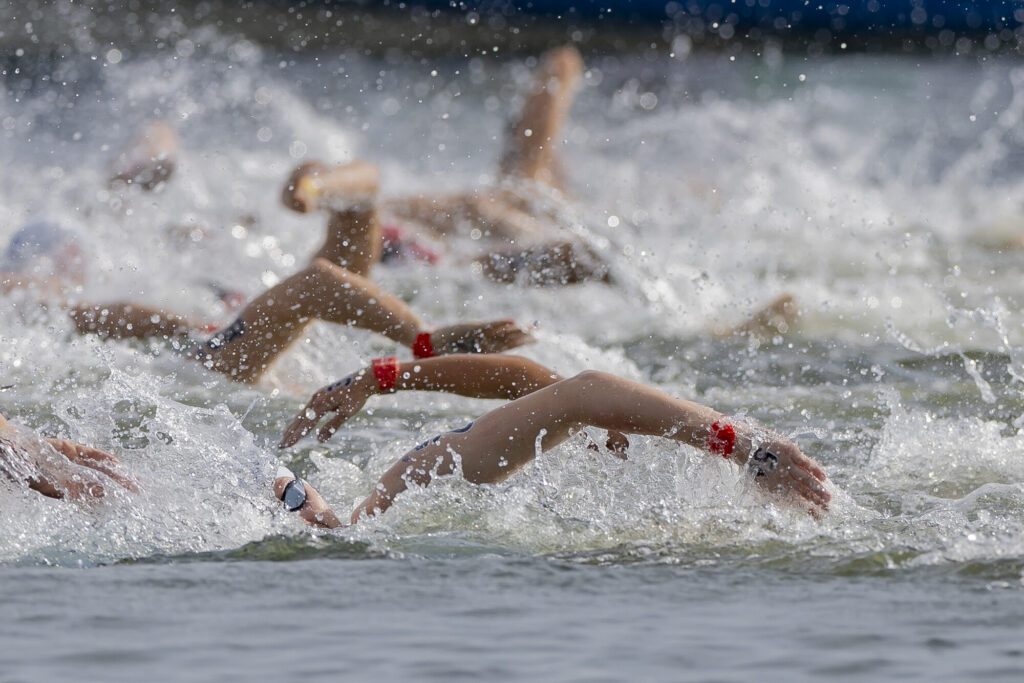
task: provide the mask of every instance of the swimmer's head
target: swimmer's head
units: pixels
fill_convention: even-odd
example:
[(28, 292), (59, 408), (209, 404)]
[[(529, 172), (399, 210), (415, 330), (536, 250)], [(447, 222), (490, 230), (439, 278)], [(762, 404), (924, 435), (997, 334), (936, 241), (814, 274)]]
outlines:
[(14, 234), (7, 246), (0, 261), (0, 271), (23, 273), (46, 278), (54, 278), (79, 284), (85, 280), (86, 267), (84, 253), (79, 239), (75, 232), (48, 220), (38, 220), (26, 224)]

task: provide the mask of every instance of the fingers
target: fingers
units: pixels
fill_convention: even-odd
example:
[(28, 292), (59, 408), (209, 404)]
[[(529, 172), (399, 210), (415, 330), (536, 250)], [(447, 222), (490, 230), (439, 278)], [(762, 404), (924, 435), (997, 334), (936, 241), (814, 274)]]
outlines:
[(814, 476), (802, 469), (790, 466), (784, 474), (787, 479), (783, 481), (791, 490), (809, 502), (827, 511), (831, 495)]
[[(307, 406), (300, 415), (293, 420), (286, 429), (279, 444), (279, 448), (287, 448), (292, 446), (312, 430), (319, 420), (320, 416)], [(311, 414), (315, 415), (315, 418), (308, 417)]]
[(328, 441), (348, 419), (349, 415), (342, 413), (338, 413), (327, 422), (320, 430), (317, 437), (321, 443)]
[(779, 447), (785, 454), (790, 466), (801, 470), (821, 482), (827, 481), (827, 474), (815, 461), (807, 456), (793, 443), (787, 440), (781, 443)]
[(827, 473), (813, 460), (804, 456), (804, 457), (795, 459), (794, 464), (801, 469), (808, 473), (820, 482), (825, 482), (827, 479)]
[[(72, 462), (80, 466), (89, 468), (101, 473), (129, 491), (138, 492), (138, 484), (132, 479), (119, 473), (116, 468), (120, 464), (118, 459), (111, 454), (104, 451), (69, 441), (53, 439), (48, 442)], [(89, 489), (69, 480), (60, 483), (70, 492), (71, 497), (79, 498), (89, 496), (98, 498), (103, 496), (102, 487), (98, 485), (98, 493), (91, 493)]]
[(81, 462), (81, 466), (88, 467), (101, 473), (109, 478), (127, 490), (137, 493), (139, 489), (137, 483), (133, 479), (121, 474), (107, 464), (93, 461), (94, 462)]
[(114, 465), (120, 464), (118, 459), (111, 454), (97, 449), (80, 445), (73, 450), (74, 454), (66, 453), (69, 458), (80, 464), (88, 466), (92, 463), (108, 463)]
[(485, 340), (481, 346), (486, 350), (493, 352), (501, 351), (530, 343), (536, 340), (528, 332), (509, 319), (492, 324), (485, 332)]

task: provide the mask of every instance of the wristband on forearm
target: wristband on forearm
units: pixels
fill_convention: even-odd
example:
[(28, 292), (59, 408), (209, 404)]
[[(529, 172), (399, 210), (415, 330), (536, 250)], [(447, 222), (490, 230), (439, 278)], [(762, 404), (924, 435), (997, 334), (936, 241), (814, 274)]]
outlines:
[(734, 428), (731, 424), (722, 422), (715, 421), (710, 425), (709, 432), (706, 443), (707, 450), (712, 453), (719, 454), (724, 458), (728, 459), (734, 450), (736, 439), (736, 433)]
[(394, 393), (397, 389), (397, 382), (399, 371), (399, 363), (397, 357), (385, 357), (372, 360), (372, 370), (377, 382), (379, 390), (383, 393)]
[(431, 358), (435, 355), (430, 333), (425, 332), (417, 334), (414, 342), (411, 347), (414, 357), (418, 359)]

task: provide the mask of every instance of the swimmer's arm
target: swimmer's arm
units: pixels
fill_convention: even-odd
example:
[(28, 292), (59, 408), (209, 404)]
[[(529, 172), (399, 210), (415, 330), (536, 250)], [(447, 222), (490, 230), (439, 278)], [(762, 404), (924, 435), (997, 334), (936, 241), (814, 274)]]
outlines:
[[(449, 393), (473, 398), (514, 400), (562, 379), (557, 373), (537, 363), (521, 357), (496, 354), (459, 354), (398, 363), (395, 391), (433, 391)], [(357, 413), (371, 396), (383, 393), (371, 368), (364, 369), (318, 391), (285, 431), (280, 447), (289, 447), (311, 431), (327, 413), (335, 414), (318, 432), (318, 439), (325, 442), (352, 416)]]
[(118, 302), (104, 305), (75, 305), (70, 307), (68, 312), (79, 334), (96, 334), (107, 339), (145, 339), (153, 337), (179, 337), (198, 331), (205, 330), (205, 326), (196, 323), (181, 315), (158, 308), (139, 304)]
[[(522, 357), (497, 354), (461, 354), (399, 363), (396, 391), (436, 391), (474, 398), (514, 400), (563, 380), (559, 374), (540, 364)], [(628, 438), (621, 432), (609, 430), (606, 445), (609, 451), (624, 460), (629, 446)], [(325, 428), (332, 431), (320, 440), (327, 440), (345, 420), (336, 423), (332, 420)], [(373, 381), (370, 388), (375, 394), (383, 393)], [(599, 450), (592, 440), (588, 448)]]
[[(522, 357), (497, 354), (458, 354), (399, 363), (396, 386), (397, 391), (436, 391), (474, 398), (513, 400), (554, 383), (562, 379), (557, 373), (533, 361)], [(374, 385), (375, 393), (383, 393)]]
[(349, 524), (355, 525), (361, 518), (378, 516), (390, 508), (398, 495), (407, 490), (411, 483), (423, 487), (429, 485), (435, 475), (448, 475), (455, 471), (454, 459), (449, 456), (438, 458), (436, 453), (427, 453), (415, 449), (402, 457), (383, 475), (375, 486), (373, 492), (352, 511)]
[(53, 438), (45, 438), (46, 442), (72, 462), (81, 466), (90, 468), (102, 473), (129, 491), (138, 492), (137, 482), (117, 471), (120, 463), (116, 457), (108, 452), (68, 440)]

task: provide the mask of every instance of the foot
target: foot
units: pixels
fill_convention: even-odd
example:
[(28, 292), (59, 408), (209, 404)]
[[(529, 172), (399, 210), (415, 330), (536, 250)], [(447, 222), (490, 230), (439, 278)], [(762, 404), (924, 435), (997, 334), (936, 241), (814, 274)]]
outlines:
[(715, 336), (723, 338), (735, 335), (746, 334), (756, 338), (769, 339), (776, 336), (788, 334), (800, 314), (794, 297), (788, 293), (784, 293), (773, 300), (767, 305), (752, 316), (747, 322), (732, 328), (721, 328), (715, 330)]

